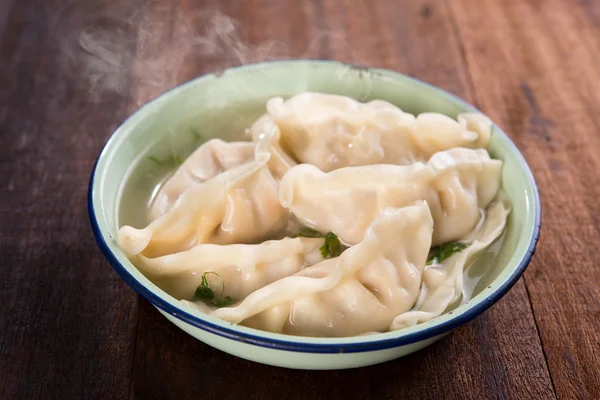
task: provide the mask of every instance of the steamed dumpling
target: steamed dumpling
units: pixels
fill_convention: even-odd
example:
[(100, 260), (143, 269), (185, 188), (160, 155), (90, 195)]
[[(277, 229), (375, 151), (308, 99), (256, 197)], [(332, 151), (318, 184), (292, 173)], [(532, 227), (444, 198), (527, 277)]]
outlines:
[(267, 164), (271, 157), (271, 140), (276, 137), (269, 135), (256, 144), (254, 160), (224, 172), (215, 177), (184, 192), (169, 211), (141, 230), (126, 225), (118, 231), (118, 244), (129, 257), (139, 254), (149, 257), (155, 257), (187, 250), (198, 244), (206, 243), (221, 244), (244, 243), (255, 243), (271, 238), (286, 227), (289, 213), (279, 204), (277, 196), (278, 182), (269, 169)]
[(216, 273), (205, 275), (215, 294), (220, 295), (223, 287), (222, 296), (229, 296), (236, 300), (241, 300), (250, 293), (278, 279), (294, 274), (304, 267), (315, 264), (323, 259), (318, 248), (323, 245), (324, 238), (285, 238), (253, 245), (237, 244), (226, 245), (200, 244), (186, 251), (154, 258), (150, 258), (140, 255), (134, 259), (140, 270), (167, 292), (178, 299), (192, 299), (196, 289), (200, 285), (203, 274), (210, 272)]
[(510, 204), (507, 196), (501, 195), (498, 200), (491, 204), (483, 219), (483, 224), (461, 240), (469, 246), (461, 252), (456, 253), (440, 263), (436, 263), (426, 267), (423, 273), (423, 281), (422, 294), (419, 302), (414, 309), (396, 317), (390, 326), (390, 330), (396, 330), (427, 321), (441, 315), (448, 307), (455, 304), (460, 300), (464, 301), (469, 299), (463, 295), (463, 271), (469, 266), (469, 262), (479, 253), (486, 248), (501, 235), (505, 227), (507, 216), (510, 212)]
[(441, 114), (433, 113), (425, 113), (416, 117), (387, 102), (379, 100), (364, 103), (342, 96), (318, 93), (302, 93), (285, 101), (281, 98), (273, 98), (267, 102), (267, 114), (273, 119), (281, 131), (282, 147), (296, 158), (299, 162), (313, 164), (325, 172), (348, 166), (357, 166), (375, 164), (391, 164), (406, 165), (416, 161), (425, 161), (434, 153), (456, 147), (479, 148), (487, 146), (491, 133), (491, 123), (488, 118), (482, 115), (469, 113), (460, 114), (457, 121)]
[(396, 316), (412, 308), (417, 300), (422, 272), (430, 249), (433, 224), (429, 208), (422, 202), (417, 205), (400, 209), (386, 208), (370, 226), (363, 241), (347, 250), (339, 257), (326, 260), (305, 269), (293, 276), (279, 280), (251, 294), (237, 307), (217, 309), (213, 314), (224, 320), (274, 332), (297, 335), (334, 337), (349, 336), (387, 329)]
[(322, 232), (333, 231), (347, 244), (352, 245), (361, 241), (369, 224), (387, 207), (402, 207), (424, 200), (428, 202), (435, 224), (433, 235), (433, 245), (459, 239), (473, 229), (480, 218), (481, 210), (487, 207), (499, 191), (502, 161), (491, 159), (484, 149), (475, 150), (456, 148), (435, 154), (427, 164), (417, 163), (408, 166), (378, 165), (343, 168), (326, 173), (309, 164), (298, 165), (290, 170), (280, 183), (279, 198), (282, 205), (287, 208), (305, 225)]
[(266, 137), (271, 137), (270, 141), (272, 144), (270, 151), (271, 155), (268, 165), (274, 175), (280, 180), (288, 170), (298, 164), (281, 148), (280, 141), (280, 131), (278, 127), (268, 115), (264, 115), (253, 124), (249, 132), (254, 142), (260, 142)]
[(474, 113), (462, 113), (457, 116), (457, 121), (443, 114), (437, 113), (421, 113), (416, 118), (415, 134), (412, 136), (418, 149), (422, 152), (423, 156), (422, 160), (426, 160), (435, 153), (454, 148), (462, 147), (475, 149), (487, 147), (491, 136), (492, 125), (490, 119), (480, 114)]
[(254, 144), (249, 142), (225, 142), (219, 139), (211, 139), (198, 148), (195, 152), (190, 155), (178, 169), (159, 190), (150, 207), (150, 215), (153, 220), (165, 214), (173, 205), (183, 192), (224, 172), (252, 160), (254, 156)]

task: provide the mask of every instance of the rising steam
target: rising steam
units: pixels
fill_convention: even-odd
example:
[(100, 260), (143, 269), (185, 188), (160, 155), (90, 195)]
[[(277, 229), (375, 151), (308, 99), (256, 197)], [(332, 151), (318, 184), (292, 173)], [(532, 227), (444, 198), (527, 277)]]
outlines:
[[(87, 15), (79, 32), (63, 41), (61, 52), (71, 68), (81, 71), (83, 81), (93, 99), (99, 99), (103, 94), (110, 93), (126, 94), (132, 92), (138, 106), (166, 90), (203, 73), (214, 71), (237, 65), (272, 60), (295, 58), (323, 58), (323, 49), (332, 43), (346, 55), (350, 55), (346, 61), (363, 64), (346, 43), (343, 33), (314, 30), (313, 38), (305, 50), (295, 51), (289, 45), (277, 40), (271, 40), (255, 45), (250, 45), (239, 22), (218, 11), (202, 11), (189, 14), (180, 10), (173, 11), (168, 3), (153, 5), (152, 13), (143, 2), (126, 4), (116, 3), (111, 7), (104, 8), (95, 15)], [(72, 10), (63, 10), (57, 24), (61, 23), (71, 13), (77, 13), (76, 2)], [(338, 73), (340, 79), (344, 79), (345, 70)]]

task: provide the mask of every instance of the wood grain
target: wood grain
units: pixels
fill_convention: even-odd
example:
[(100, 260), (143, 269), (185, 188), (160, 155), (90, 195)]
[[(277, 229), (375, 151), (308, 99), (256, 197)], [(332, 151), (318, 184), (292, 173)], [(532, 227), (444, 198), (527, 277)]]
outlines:
[(76, 78), (81, 71), (65, 57), (62, 46), (69, 42), (70, 34), (86, 26), (86, 13), (102, 10), (106, 3), (98, 2), (94, 7), (81, 3), (79, 9), (65, 10), (63, 2), (41, 1), (17, 1), (3, 5), (7, 11), (0, 43), (0, 222), (0, 263), (2, 270), (0, 283), (0, 399), (81, 398), (123, 398), (129, 391), (136, 317), (136, 298), (132, 291), (108, 268), (92, 238), (86, 210), (87, 186), (93, 163), (103, 144), (124, 116), (124, 109), (129, 101), (126, 95), (105, 96), (94, 103)]
[[(484, 111), (505, 128), (523, 151), (535, 173), (540, 189), (544, 214), (542, 235), (536, 256), (524, 277), (557, 394), (562, 398), (584, 398), (595, 399), (600, 397), (600, 382), (597, 367), (600, 356), (600, 271), (598, 261), (600, 190), (599, 157), (600, 73), (596, 67), (600, 61), (599, 25), (590, 3), (551, 1), (539, 8), (532, 2), (452, 2), (454, 8), (471, 75)], [(481, 36), (481, 20), (486, 20), (486, 31), (493, 33)]]

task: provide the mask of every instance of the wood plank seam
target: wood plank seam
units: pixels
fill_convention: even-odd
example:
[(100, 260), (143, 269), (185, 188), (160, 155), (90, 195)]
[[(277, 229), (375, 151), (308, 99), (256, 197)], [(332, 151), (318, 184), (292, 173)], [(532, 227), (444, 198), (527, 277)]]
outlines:
[(140, 328), (141, 302), (146, 300), (141, 297), (138, 293), (136, 296), (136, 303), (137, 303), (135, 308), (136, 312), (136, 316), (135, 331), (133, 337), (132, 356), (130, 361), (129, 374), (129, 398), (131, 399), (135, 398), (134, 395), (134, 375), (135, 359), (136, 349), (137, 351), (138, 332)]
[(536, 318), (536, 314), (532, 302), (528, 285), (527, 284), (527, 280), (524, 274), (521, 279), (523, 279), (526, 292), (527, 296), (529, 300), (529, 304), (538, 336), (540, 344), (543, 354), (547, 370), (554, 393), (555, 398), (558, 398), (558, 394), (554, 380), (554, 378), (549, 365), (548, 357), (546, 349), (544, 345), (540, 331), (540, 328), (538, 324), (538, 318)]
[(458, 50), (460, 55), (460, 60), (465, 74), (467, 85), (467, 90), (470, 96), (470, 100), (475, 107), (479, 109), (481, 104), (474, 84), (468, 60), (466, 56), (466, 50), (462, 38), (460, 34), (460, 30), (458, 26), (454, 8), (448, 4), (447, 0), (443, 0), (444, 6), (449, 10), (450, 18), (450, 25), (457, 43)]

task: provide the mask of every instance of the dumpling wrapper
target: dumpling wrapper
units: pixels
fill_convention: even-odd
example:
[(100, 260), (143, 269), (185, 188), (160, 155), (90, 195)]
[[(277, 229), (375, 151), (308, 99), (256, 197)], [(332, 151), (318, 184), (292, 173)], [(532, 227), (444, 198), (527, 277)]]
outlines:
[(254, 157), (255, 144), (250, 142), (225, 142), (219, 139), (211, 139), (199, 147), (195, 152), (191, 154), (159, 190), (152, 202), (150, 209), (151, 221), (163, 215), (172, 207), (182, 193), (230, 169), (251, 161)]
[(363, 241), (347, 250), (339, 257), (326, 260), (305, 269), (293, 276), (281, 279), (252, 293), (239, 306), (219, 309), (212, 314), (224, 320), (278, 333), (307, 336), (332, 337), (353, 336), (387, 329), (396, 316), (410, 309), (416, 302), (420, 286), (421, 276), (431, 243), (433, 223), (428, 206), (422, 202), (417, 205), (398, 209), (386, 208), (370, 226)]
[(447, 308), (462, 299), (464, 301), (469, 300), (463, 295), (463, 271), (468, 267), (471, 260), (490, 245), (503, 233), (511, 206), (507, 197), (502, 192), (497, 199), (486, 211), (482, 225), (472, 232), (461, 241), (465, 243), (469, 243), (468, 247), (461, 252), (455, 254), (438, 264), (427, 266), (423, 274), (423, 286), (419, 301), (414, 309), (396, 317), (390, 326), (389, 330), (397, 330), (430, 320), (443, 314)]
[(259, 142), (265, 140), (266, 137), (271, 137), (270, 142), (272, 143), (270, 151), (271, 157), (268, 163), (270, 169), (276, 178), (281, 179), (289, 169), (298, 164), (282, 148), (280, 144), (281, 136), (279, 128), (272, 119), (268, 115), (264, 115), (255, 122), (251, 127), (249, 132), (254, 142)]
[(345, 243), (351, 245), (358, 243), (363, 239), (366, 229), (385, 207), (404, 207), (423, 200), (428, 202), (435, 224), (433, 236), (433, 245), (460, 239), (474, 228), (481, 215), (481, 209), (486, 208), (499, 191), (502, 161), (491, 159), (486, 150), (457, 148), (434, 154), (427, 164), (418, 162), (408, 166), (376, 165), (343, 168), (326, 173), (309, 164), (303, 164), (292, 168), (283, 178), (279, 187), (279, 199), (282, 205), (287, 208), (305, 225), (322, 232), (332, 231)]
[(203, 243), (221, 244), (244, 243), (257, 243), (273, 237), (286, 227), (289, 217), (289, 212), (279, 204), (277, 196), (278, 182), (271, 172), (267, 164), (271, 157), (272, 144), (278, 139), (276, 134), (269, 134), (256, 144), (254, 160), (224, 172), (182, 193), (169, 211), (142, 229), (124, 226), (118, 230), (118, 244), (127, 256), (142, 254), (147, 257), (155, 257), (184, 251)]
[(149, 258), (142, 255), (136, 256), (134, 260), (137, 267), (161, 288), (177, 299), (191, 300), (205, 273), (210, 272), (215, 274), (207, 274), (206, 278), (215, 295), (224, 297), (229, 296), (235, 300), (241, 300), (254, 291), (272, 282), (295, 273), (308, 266), (323, 260), (319, 250), (324, 242), (324, 238), (303, 238), (299, 237), (268, 241), (254, 245), (236, 244), (226, 245), (200, 244), (186, 251), (154, 258)]
[(434, 153), (456, 147), (483, 148), (487, 146), (491, 135), (491, 121), (483, 115), (474, 113), (463, 113), (458, 115), (458, 121), (439, 113), (423, 113), (416, 117), (387, 102), (379, 100), (362, 103), (345, 96), (307, 92), (292, 97), (285, 101), (279, 97), (271, 99), (267, 102), (267, 112), (280, 129), (282, 147), (302, 163), (313, 164), (323, 171), (331, 171), (342, 167), (381, 164), (407, 165), (417, 161), (426, 161)]

